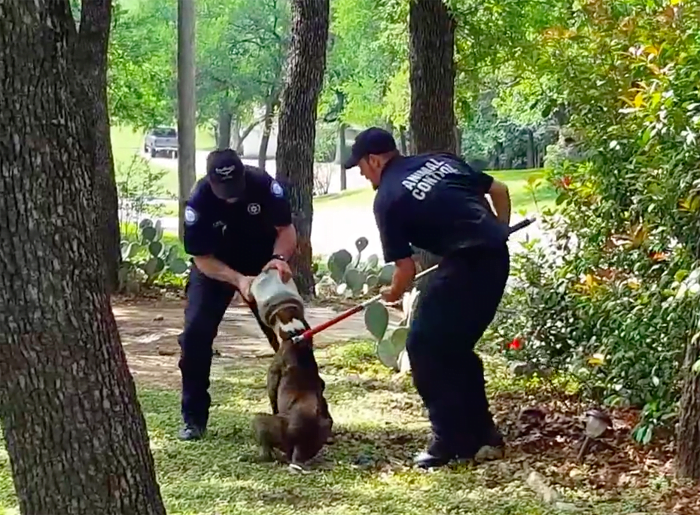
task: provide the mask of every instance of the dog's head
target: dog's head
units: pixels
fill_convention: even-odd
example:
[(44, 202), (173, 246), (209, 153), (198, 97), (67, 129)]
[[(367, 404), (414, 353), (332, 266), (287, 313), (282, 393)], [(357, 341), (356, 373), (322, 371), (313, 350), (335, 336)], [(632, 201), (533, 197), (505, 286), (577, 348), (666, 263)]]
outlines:
[(300, 335), (305, 331), (311, 328), (304, 318), (302, 311), (296, 305), (290, 305), (281, 308), (275, 312), (272, 318), (272, 328), (280, 343), (289, 341), (293, 338)]

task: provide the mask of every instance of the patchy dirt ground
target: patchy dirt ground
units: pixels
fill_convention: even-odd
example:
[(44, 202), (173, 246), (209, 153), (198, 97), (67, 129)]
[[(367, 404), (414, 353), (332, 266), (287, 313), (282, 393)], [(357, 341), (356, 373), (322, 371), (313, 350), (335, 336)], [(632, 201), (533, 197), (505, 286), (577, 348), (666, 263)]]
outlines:
[[(180, 384), (180, 375), (178, 367), (179, 347), (177, 339), (183, 327), (185, 301), (177, 299), (156, 300), (140, 299), (136, 301), (117, 299), (113, 301), (113, 310), (120, 332), (122, 341), (133, 376), (141, 383), (177, 388)], [(223, 366), (232, 363), (271, 357), (273, 352), (254, 317), (244, 304), (232, 303), (225, 315), (214, 343), (215, 355), (213, 367)], [(316, 336), (313, 341), (318, 348), (322, 348), (334, 342), (372, 337), (365, 327), (361, 312), (341, 322)], [(324, 322), (343, 311), (341, 307), (323, 306), (307, 307), (307, 320), (312, 327)], [(397, 324), (400, 316), (397, 311), (389, 323)]]

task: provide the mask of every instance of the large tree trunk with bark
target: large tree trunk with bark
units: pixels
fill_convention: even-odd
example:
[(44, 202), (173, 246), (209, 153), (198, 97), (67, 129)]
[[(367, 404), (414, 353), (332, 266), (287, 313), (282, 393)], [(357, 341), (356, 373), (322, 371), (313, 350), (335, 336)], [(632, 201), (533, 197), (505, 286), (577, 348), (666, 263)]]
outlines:
[[(410, 5), (409, 16), (410, 46), (410, 85), (411, 91), (410, 124), (413, 152), (420, 153), (441, 151), (454, 152), (456, 147), (455, 129), (456, 121), (454, 110), (454, 82), (455, 78), (454, 49), (455, 20), (442, 0), (413, 0)], [(436, 256), (421, 250), (416, 257), (421, 270), (440, 262)]]
[(700, 480), (700, 375), (692, 371), (693, 366), (700, 358), (700, 345), (691, 341), (687, 346), (683, 370), (685, 374), (680, 405), (680, 417), (677, 429), (676, 440), (677, 444), (676, 465), (679, 476), (696, 480)]
[(187, 201), (196, 182), (196, 108), (195, 85), (195, 13), (194, 0), (178, 0), (178, 54), (177, 59), (178, 79), (178, 136), (179, 144), (178, 159), (179, 201), (179, 221), (178, 230), (180, 241), (184, 236), (184, 214)]
[(96, 266), (102, 255), (102, 246), (94, 230), (103, 216), (98, 178), (94, 169), (93, 147), (98, 136), (84, 107), (84, 87), (78, 75), (75, 48), (78, 38), (68, 3), (43, 0), (3, 0), (0, 9), (0, 75), (0, 205), (0, 239), (4, 244), (0, 259), (0, 416), (20, 508), (22, 514), (83, 515), (164, 514), (146, 429), (111, 308), (102, 267)]
[(293, 209), (293, 220), (298, 236), (297, 250), (292, 262), (298, 287), (303, 296), (312, 296), (314, 291), (314, 280), (312, 266), (311, 234), (313, 214), (313, 201), (314, 151), (318, 99), (322, 86), (325, 67), (329, 20), (329, 0), (292, 0), (293, 17), (292, 31), (285, 83), (281, 100), (277, 154), (277, 176), (285, 185)]
[(96, 180), (96, 188), (100, 197), (99, 207), (101, 216), (97, 229), (101, 250), (100, 263), (105, 273), (106, 284), (109, 292), (115, 292), (118, 286), (118, 270), (121, 260), (118, 200), (111, 143), (107, 90), (108, 47), (111, 21), (111, 0), (82, 0), (79, 36), (75, 42), (76, 61), (86, 93), (83, 102), (90, 125), (94, 127), (96, 136), (91, 153)]
[(266, 170), (267, 155), (273, 122), (276, 108), (279, 104), (279, 95), (275, 94), (273, 98), (267, 99), (263, 121), (263, 128), (260, 143), (258, 159), (258, 165), (261, 170)]

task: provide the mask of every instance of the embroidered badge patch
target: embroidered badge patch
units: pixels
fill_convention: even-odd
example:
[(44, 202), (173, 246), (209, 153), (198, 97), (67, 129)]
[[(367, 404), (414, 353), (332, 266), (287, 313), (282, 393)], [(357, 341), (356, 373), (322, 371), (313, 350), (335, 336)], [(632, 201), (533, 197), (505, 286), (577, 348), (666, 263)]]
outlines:
[(198, 217), (198, 216), (197, 212), (192, 208), (193, 207), (187, 206), (184, 213), (184, 218), (186, 223), (191, 225), (191, 224), (195, 223)]
[(280, 184), (276, 181), (273, 180), (271, 186), (271, 190), (273, 194), (277, 197), (282, 197), (284, 193), (283, 189)]

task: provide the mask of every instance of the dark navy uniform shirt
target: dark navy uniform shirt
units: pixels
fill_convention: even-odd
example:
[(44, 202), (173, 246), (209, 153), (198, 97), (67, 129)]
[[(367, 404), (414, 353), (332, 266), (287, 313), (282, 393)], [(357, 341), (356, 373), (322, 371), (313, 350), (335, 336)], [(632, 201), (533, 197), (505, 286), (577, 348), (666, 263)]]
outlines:
[(390, 160), (382, 173), (374, 204), (374, 212), (380, 234), (386, 263), (412, 256), (412, 245), (441, 257), (461, 249), (478, 246), (487, 247), (503, 246), (508, 237), (508, 226), (499, 222), (489, 207), (483, 195), (491, 188), (493, 178), (487, 174), (475, 171), (457, 156), (450, 154), (437, 153), (414, 156), (398, 156)]
[(195, 256), (212, 255), (241, 274), (248, 275), (257, 275), (271, 258), (277, 236), (276, 227), (291, 225), (291, 208), (279, 183), (265, 172), (256, 168), (246, 166), (245, 175), (246, 184), (244, 197), (233, 203), (228, 203), (215, 196), (206, 178), (201, 179), (196, 185), (187, 203), (185, 214), (184, 245), (186, 253)]

